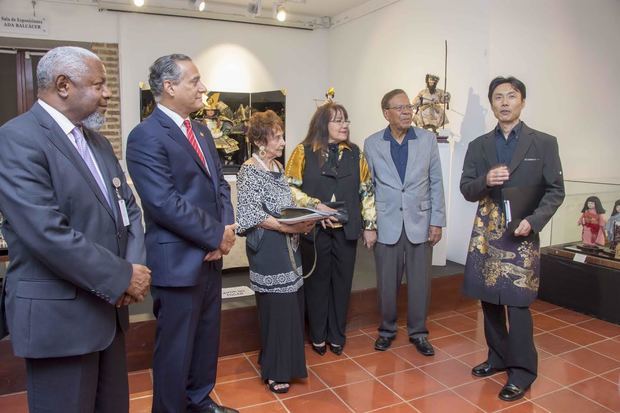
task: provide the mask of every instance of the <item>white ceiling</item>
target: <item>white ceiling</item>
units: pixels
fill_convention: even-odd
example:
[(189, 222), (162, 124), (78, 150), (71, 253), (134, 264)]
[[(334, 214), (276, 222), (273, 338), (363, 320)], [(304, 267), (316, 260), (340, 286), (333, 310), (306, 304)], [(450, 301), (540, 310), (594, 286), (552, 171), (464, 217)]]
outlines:
[[(326, 16), (332, 17), (365, 3), (369, 0), (289, 0), (284, 2), (289, 13), (319, 17)], [(220, 3), (234, 4), (246, 6), (250, 0), (220, 0)], [(270, 13), (273, 6), (274, 0), (262, 0), (262, 6), (265, 12)], [(207, 0), (207, 4), (210, 2)]]
[[(360, 5), (368, 2), (370, 0), (285, 0), (285, 6), (288, 12), (292, 14), (307, 16), (320, 17), (326, 16), (333, 17)], [(178, 9), (193, 10), (190, 0), (145, 0), (145, 7), (151, 6)], [(212, 9), (220, 9), (228, 7), (237, 7), (246, 8), (248, 4), (251, 0), (206, 0), (207, 10)], [(262, 0), (262, 16), (271, 16), (273, 5), (278, 0)], [(106, 3), (131, 4), (132, 0), (106, 0)]]

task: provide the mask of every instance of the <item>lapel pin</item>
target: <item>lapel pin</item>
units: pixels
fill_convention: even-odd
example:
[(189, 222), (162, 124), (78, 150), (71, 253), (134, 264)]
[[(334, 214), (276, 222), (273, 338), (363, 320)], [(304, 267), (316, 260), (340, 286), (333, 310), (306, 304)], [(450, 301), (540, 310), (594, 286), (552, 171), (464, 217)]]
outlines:
[(200, 136), (203, 137), (204, 137), (204, 133), (202, 132), (200, 132)]

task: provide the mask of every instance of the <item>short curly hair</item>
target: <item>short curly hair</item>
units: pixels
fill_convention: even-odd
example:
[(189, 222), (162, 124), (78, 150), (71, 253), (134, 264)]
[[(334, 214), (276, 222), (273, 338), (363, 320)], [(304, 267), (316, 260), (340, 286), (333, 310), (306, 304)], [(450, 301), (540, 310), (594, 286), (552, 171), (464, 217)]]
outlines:
[(268, 110), (264, 112), (256, 112), (250, 117), (248, 130), (247, 132), (247, 136), (251, 144), (257, 148), (267, 144), (269, 138), (273, 135), (277, 127), (284, 131), (284, 124), (281, 118), (272, 110)]

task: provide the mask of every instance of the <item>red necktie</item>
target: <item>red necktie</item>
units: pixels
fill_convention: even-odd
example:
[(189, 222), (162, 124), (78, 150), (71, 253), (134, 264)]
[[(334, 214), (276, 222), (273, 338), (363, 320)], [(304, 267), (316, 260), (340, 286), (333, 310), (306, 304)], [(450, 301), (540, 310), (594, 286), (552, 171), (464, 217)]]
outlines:
[(208, 167), (204, 156), (200, 148), (197, 140), (191, 126), (190, 120), (186, 119), (183, 123), (186, 129), (187, 133), (187, 138), (189, 142), (197, 154), (200, 159), (202, 163), (208, 171)]

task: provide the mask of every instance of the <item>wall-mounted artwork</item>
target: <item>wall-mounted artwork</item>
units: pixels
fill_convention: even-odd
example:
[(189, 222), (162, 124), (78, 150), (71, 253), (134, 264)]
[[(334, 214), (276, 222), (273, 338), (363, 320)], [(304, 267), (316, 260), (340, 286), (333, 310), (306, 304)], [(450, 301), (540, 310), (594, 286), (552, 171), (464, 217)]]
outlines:
[[(208, 92), (203, 99), (203, 108), (189, 116), (193, 119), (205, 123), (211, 132), (225, 173), (236, 173), (240, 167), (252, 154), (252, 149), (246, 136), (248, 122), (252, 112), (263, 111), (270, 109), (277, 113), (285, 123), (285, 106), (286, 96), (282, 90), (265, 92), (253, 93), (220, 92), (214, 91)], [(150, 90), (140, 89), (140, 117), (142, 121), (155, 109), (155, 102)], [(284, 152), (279, 161), (284, 164)]]

